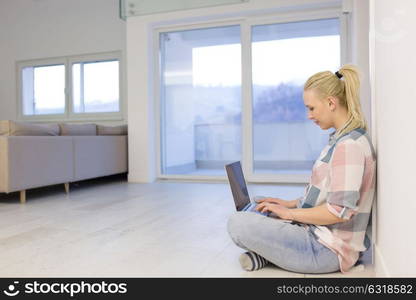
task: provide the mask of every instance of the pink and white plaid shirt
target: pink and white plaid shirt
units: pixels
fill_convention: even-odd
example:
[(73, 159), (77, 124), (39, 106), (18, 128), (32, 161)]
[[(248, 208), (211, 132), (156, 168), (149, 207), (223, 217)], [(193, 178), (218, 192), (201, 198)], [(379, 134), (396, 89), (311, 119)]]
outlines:
[(341, 271), (346, 272), (355, 264), (359, 257), (359, 252), (364, 251), (369, 247), (364, 243), (367, 226), (369, 222), (374, 195), (376, 176), (376, 160), (375, 153), (368, 135), (363, 129), (356, 129), (340, 137), (331, 134), (329, 143), (323, 150), (314, 165), (309, 185), (307, 186), (305, 194), (298, 203), (298, 208), (308, 208), (321, 205), (326, 203), (329, 211), (339, 217), (348, 220), (342, 223), (325, 226), (308, 225), (309, 229), (313, 231), (318, 238), (318, 241), (332, 250), (338, 255)]

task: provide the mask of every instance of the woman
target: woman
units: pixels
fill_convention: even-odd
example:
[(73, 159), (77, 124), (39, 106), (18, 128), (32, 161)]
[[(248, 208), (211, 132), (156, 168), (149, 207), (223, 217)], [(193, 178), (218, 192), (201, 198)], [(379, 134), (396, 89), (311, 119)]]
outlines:
[(346, 272), (358, 261), (359, 253), (369, 248), (364, 243), (366, 230), (368, 225), (374, 195), (376, 162), (372, 145), (366, 130), (366, 124), (361, 110), (359, 98), (359, 76), (356, 68), (351, 65), (345, 65), (335, 74), (328, 71), (318, 73), (310, 77), (304, 85), (304, 103), (308, 111), (308, 118), (324, 130), (334, 128), (335, 132), (331, 134), (329, 143), (323, 150), (314, 164), (310, 181), (303, 197), (289, 202), (278, 198), (266, 198), (258, 201), (256, 210), (260, 212), (269, 212), (275, 217), (268, 217), (252, 212), (238, 212), (231, 216), (228, 223), (228, 231), (236, 245), (249, 251), (240, 255), (240, 263), (245, 270), (251, 271), (259, 269), (270, 262), (286, 270), (303, 273), (326, 273), (338, 271)]

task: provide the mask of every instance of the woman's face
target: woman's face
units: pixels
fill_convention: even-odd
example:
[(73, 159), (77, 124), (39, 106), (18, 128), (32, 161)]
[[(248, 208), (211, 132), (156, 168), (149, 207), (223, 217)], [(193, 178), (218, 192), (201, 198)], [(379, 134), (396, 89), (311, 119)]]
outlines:
[(308, 115), (308, 119), (312, 120), (316, 124), (322, 129), (325, 130), (333, 127), (333, 123), (331, 111), (331, 103), (325, 99), (320, 99), (315, 91), (312, 89), (310, 90), (306, 90), (303, 95), (304, 101), (305, 107), (306, 105)]

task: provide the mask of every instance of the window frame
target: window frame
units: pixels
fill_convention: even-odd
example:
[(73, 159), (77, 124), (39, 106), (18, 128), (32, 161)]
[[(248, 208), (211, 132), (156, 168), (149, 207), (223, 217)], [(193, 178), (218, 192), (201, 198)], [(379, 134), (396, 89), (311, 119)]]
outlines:
[(155, 128), (156, 144), (156, 176), (160, 179), (180, 179), (213, 180), (222, 180), (226, 178), (224, 176), (210, 175), (179, 175), (171, 174), (167, 175), (162, 173), (162, 168), (163, 160), (165, 160), (165, 154), (162, 150), (162, 146), (165, 144), (164, 135), (161, 131), (164, 127), (162, 113), (164, 114), (162, 102), (163, 102), (162, 97), (164, 97), (162, 90), (163, 79), (162, 78), (163, 63), (161, 54), (162, 50), (162, 44), (160, 41), (160, 34), (165, 33), (198, 29), (205, 29), (228, 26), (240, 26), (240, 34), (241, 32), (241, 24), (244, 19), (238, 18), (240, 19), (233, 19), (225, 21), (221, 21), (210, 23), (192, 24), (177, 26), (173, 26), (156, 28), (153, 33), (154, 35), (153, 49), (155, 54), (156, 52), (154, 64), (155, 68), (153, 81), (155, 83), (153, 87), (155, 103), (155, 118), (156, 124)]
[(242, 76), (241, 86), (242, 96), (242, 119), (241, 123), (242, 131), (242, 167), (247, 181), (261, 183), (308, 183), (310, 176), (309, 174), (271, 174), (253, 173), (253, 153), (252, 110), (252, 72), (251, 67), (252, 63), (251, 50), (251, 32), (252, 26), (293, 22), (310, 21), (322, 19), (338, 18), (340, 23), (340, 49), (341, 65), (346, 63), (351, 60), (350, 31), (350, 18), (348, 13), (342, 11), (342, 6), (333, 8), (325, 9), (316, 9), (299, 11), (285, 12), (256, 16), (251, 16), (236, 18), (229, 18), (208, 22), (194, 23), (175, 25), (161, 25), (153, 27), (153, 50), (154, 56), (153, 67), (153, 88), (155, 120), (156, 154), (156, 175), (158, 179), (186, 180), (207, 181), (223, 181), (227, 179), (226, 176), (214, 175), (184, 175), (162, 174), (162, 167), (163, 154), (162, 147), (163, 144), (161, 130), (163, 126), (162, 111), (162, 83), (161, 75), (162, 67), (160, 34), (175, 31), (200, 29), (226, 26), (239, 25), (241, 34), (240, 38), (241, 42)]
[[(124, 113), (123, 80), (124, 80), (122, 71), (124, 68), (121, 51), (110, 52), (70, 56), (20, 61), (16, 62), (17, 86), (17, 119), (23, 121), (43, 121), (47, 122), (58, 121), (85, 121), (108, 120), (123, 120)], [(119, 111), (115, 112), (78, 113), (75, 113), (73, 109), (73, 96), (72, 65), (75, 63), (86, 62), (93, 62), (108, 61), (110, 60), (117, 60), (119, 64)], [(22, 69), (28, 67), (37, 67), (53, 65), (64, 65), (65, 71), (65, 104), (64, 113), (60, 114), (23, 115), (23, 97), (22, 92), (23, 86)]]
[[(277, 182), (284, 183), (308, 183), (310, 178), (310, 174), (280, 174), (254, 173), (254, 158), (252, 120), (252, 71), (250, 65), (247, 70), (248, 82), (246, 88), (247, 97), (243, 106), (243, 110), (247, 110), (245, 114), (246, 118), (243, 129), (243, 156), (242, 167), (247, 181), (259, 183), (273, 183)], [(247, 20), (246, 27), (247, 40), (251, 42), (252, 27), (260, 25), (264, 25), (279, 24), (293, 22), (312, 21), (316, 20), (338, 18), (340, 23), (340, 60), (341, 66), (349, 61), (349, 41), (348, 30), (347, 14), (343, 13), (341, 10), (317, 11), (307, 13), (301, 12), (280, 16), (278, 20), (270, 17), (251, 18)], [(250, 63), (252, 64), (251, 43), (247, 50)]]

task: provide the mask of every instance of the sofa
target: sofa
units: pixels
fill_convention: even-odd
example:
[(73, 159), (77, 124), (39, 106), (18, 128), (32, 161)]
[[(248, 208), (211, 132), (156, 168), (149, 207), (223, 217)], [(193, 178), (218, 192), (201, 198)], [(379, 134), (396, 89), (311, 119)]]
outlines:
[(128, 168), (127, 159), (127, 126), (109, 126), (89, 124), (48, 123), (44, 124), (10, 121), (0, 121), (0, 193), (20, 192), (20, 203), (26, 203), (26, 190), (39, 187), (58, 184), (64, 184), (66, 192), (69, 193), (69, 183), (104, 176), (127, 172)]

